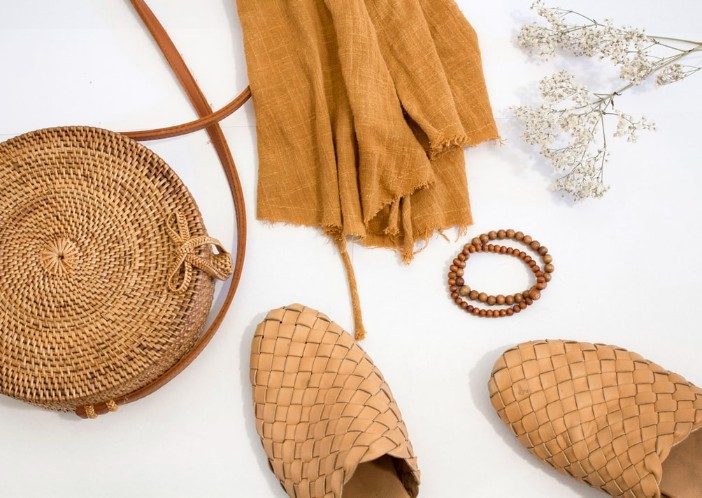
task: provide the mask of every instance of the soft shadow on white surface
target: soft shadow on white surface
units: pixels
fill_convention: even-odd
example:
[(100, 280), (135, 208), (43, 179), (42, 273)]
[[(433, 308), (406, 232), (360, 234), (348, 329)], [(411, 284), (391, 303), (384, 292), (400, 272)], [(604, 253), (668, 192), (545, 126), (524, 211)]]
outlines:
[(0, 411), (12, 411), (19, 412), (37, 408), (15, 399), (4, 395), (0, 395)]
[(43, 410), (51, 416), (63, 419), (63, 420), (76, 423), (90, 423), (90, 421), (86, 421), (82, 419), (73, 412), (69, 412), (51, 411), (4, 395), (0, 395), (0, 413), (7, 411), (12, 411), (18, 413), (18, 416), (22, 416), (24, 412), (30, 413), (28, 412), (39, 410)]
[[(501, 420), (490, 402), (488, 384), (494, 364), (501, 354), (511, 346), (504, 347), (487, 353), (474, 366), (470, 372), (470, 387), (473, 403), (489, 422), (497, 435), (512, 449), (513, 453), (534, 468), (534, 479), (552, 479), (572, 489), (574, 495), (584, 498), (599, 498), (603, 496), (602, 492), (587, 485), (567, 475), (558, 472), (547, 464), (541, 461), (522, 446), (506, 424)], [(509, 473), (505, 472), (502, 478), (507, 480)], [(522, 483), (527, 489), (529, 483)]]

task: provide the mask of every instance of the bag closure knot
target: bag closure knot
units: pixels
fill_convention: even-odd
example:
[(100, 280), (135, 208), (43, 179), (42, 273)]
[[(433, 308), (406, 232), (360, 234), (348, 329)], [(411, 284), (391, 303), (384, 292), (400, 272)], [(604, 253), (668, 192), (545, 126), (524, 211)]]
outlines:
[[(166, 231), (177, 247), (175, 253), (176, 257), (168, 278), (168, 290), (179, 293), (184, 292), (188, 287), (192, 279), (193, 269), (196, 268), (207, 273), (210, 277), (225, 281), (233, 272), (231, 256), (217, 239), (205, 235), (192, 237), (186, 219), (178, 210), (167, 216)], [(218, 251), (214, 254), (208, 254), (204, 257), (197, 254), (197, 248), (210, 245)]]

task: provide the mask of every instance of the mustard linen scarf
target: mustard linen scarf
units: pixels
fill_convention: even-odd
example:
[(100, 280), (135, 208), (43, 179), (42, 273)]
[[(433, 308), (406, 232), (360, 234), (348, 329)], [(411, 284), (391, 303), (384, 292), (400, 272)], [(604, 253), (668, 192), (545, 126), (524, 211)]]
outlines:
[(263, 220), (318, 227), (334, 238), (344, 259), (352, 291), (357, 337), (363, 334), (354, 276), (346, 249), (346, 237), (353, 237), (363, 245), (395, 248), (406, 262), (412, 259), (417, 241), (425, 241), (438, 231), (451, 227), (465, 228), (472, 223), (468, 194), (463, 147), (498, 138), (484, 81), (477, 36), (453, 0), (237, 0), (243, 30), (249, 77), (256, 114), (259, 162), (257, 217)]

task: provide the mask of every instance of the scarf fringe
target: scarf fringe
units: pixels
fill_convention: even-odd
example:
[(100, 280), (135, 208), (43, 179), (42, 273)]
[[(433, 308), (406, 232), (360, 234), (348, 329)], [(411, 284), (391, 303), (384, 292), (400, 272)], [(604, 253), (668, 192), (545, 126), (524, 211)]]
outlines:
[(354, 336), (357, 341), (363, 340), (366, 336), (366, 332), (363, 323), (361, 306), (354, 269), (348, 251), (345, 236), (341, 234), (333, 237), (341, 256), (346, 273), (350, 292), (354, 321)]

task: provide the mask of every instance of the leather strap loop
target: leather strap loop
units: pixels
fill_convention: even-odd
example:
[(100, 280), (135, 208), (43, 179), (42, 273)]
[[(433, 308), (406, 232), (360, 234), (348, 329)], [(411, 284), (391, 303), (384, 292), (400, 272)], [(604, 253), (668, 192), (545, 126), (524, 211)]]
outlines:
[(210, 325), (187, 354), (183, 357), (166, 372), (149, 384), (129, 394), (111, 401), (76, 408), (76, 414), (84, 418), (113, 411), (117, 406), (137, 400), (151, 394), (167, 383), (189, 365), (204, 349), (218, 329), (227, 313), (236, 292), (242, 273), (246, 247), (246, 216), (243, 192), (234, 161), (218, 121), (232, 113), (250, 98), (251, 94), (248, 87), (228, 105), (214, 113), (179, 52), (161, 24), (143, 0), (129, 0), (152, 35), (170, 66), (200, 117), (196, 120), (182, 125), (159, 129), (124, 133), (132, 139), (147, 140), (176, 136), (202, 129), (206, 130), (215, 149), (225, 172), (234, 204), (236, 216), (237, 244), (234, 271), (230, 284), (221, 306)]

